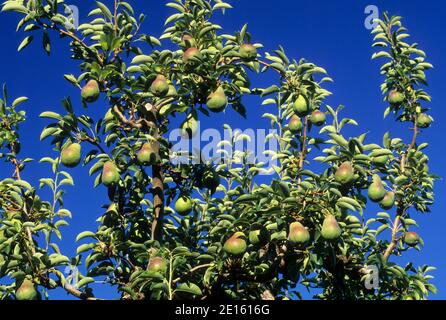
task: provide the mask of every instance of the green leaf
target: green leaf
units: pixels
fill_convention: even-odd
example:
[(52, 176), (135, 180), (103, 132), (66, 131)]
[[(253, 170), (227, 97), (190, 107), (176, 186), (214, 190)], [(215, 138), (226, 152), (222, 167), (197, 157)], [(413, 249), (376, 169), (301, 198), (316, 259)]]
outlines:
[(193, 295), (201, 296), (202, 295), (202, 291), (201, 290), (196, 284), (192, 283), (184, 283), (180, 285), (179, 285), (175, 291), (176, 292), (182, 292), (189, 293)]
[(113, 16), (111, 12), (106, 5), (98, 1), (96, 1), (96, 3), (99, 9), (100, 9), (104, 16), (110, 20), (112, 20)]
[(32, 36), (27, 36), (20, 44), (18, 48), (18, 52), (22, 51), (25, 48), (33, 41), (34, 37)]
[(15, 99), (12, 104), (12, 107), (15, 107), (29, 100), (27, 97), (20, 97), (16, 99)]

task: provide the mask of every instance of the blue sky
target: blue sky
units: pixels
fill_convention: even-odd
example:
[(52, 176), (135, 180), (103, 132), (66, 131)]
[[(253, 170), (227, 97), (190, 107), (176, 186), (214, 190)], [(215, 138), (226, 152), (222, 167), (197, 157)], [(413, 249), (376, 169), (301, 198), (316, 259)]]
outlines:
[[(440, 1), (425, 2), (421, 9), (418, 1), (393, 0), (379, 1), (345, 0), (339, 1), (323, 0), (317, 1), (275, 0), (239, 1), (231, 0), (234, 9), (227, 12), (225, 16), (217, 15), (214, 21), (224, 27), (226, 33), (234, 33), (247, 22), (254, 41), (263, 43), (267, 52), (282, 44), (289, 57), (306, 58), (325, 68), (335, 82), (327, 87), (334, 94), (325, 102), (333, 107), (342, 104), (346, 106), (343, 115), (356, 119), (361, 126), (351, 134), (369, 132), (369, 141), (381, 142), (383, 133), (391, 129), (392, 135), (410, 139), (407, 126), (394, 123), (390, 117), (384, 121), (382, 115), (385, 107), (379, 89), (382, 79), (379, 73), (380, 62), (370, 60), (372, 52), (370, 31), (364, 27), (366, 5), (376, 5), (380, 10), (404, 16), (404, 22), (412, 37), (428, 55), (428, 60), (436, 67), (427, 74), (430, 85), (428, 91), (433, 97), (431, 114), (436, 121), (432, 128), (422, 133), (419, 141), (429, 142), (430, 169), (437, 174), (446, 178), (446, 169), (444, 165), (445, 147), (442, 124), (445, 112), (441, 101), (446, 70), (444, 34), (446, 30), (443, 20), (446, 4)], [(37, 116), (44, 110), (62, 111), (60, 101), (67, 96), (72, 96), (78, 111), (82, 111), (79, 99), (79, 92), (63, 79), (63, 74), (78, 74), (78, 63), (69, 59), (68, 40), (58, 40), (54, 34), (51, 57), (45, 56), (38, 40), (22, 53), (17, 54), (17, 47), (24, 35), (15, 33), (17, 15), (1, 13), (0, 18), (0, 41), (2, 45), (0, 71), (0, 83), (8, 83), (10, 97), (27, 96), (31, 99), (24, 107), (29, 119), (22, 129), (24, 155), (37, 159), (49, 153), (56, 156), (47, 142), (39, 142), (40, 131), (48, 123)], [(446, 299), (446, 255), (443, 236), (446, 223), (444, 194), (446, 190), (443, 181), (438, 181), (435, 189), (437, 200), (430, 214), (415, 216), (420, 226), (419, 232), (425, 241), (425, 249), (421, 252), (411, 251), (407, 256), (418, 264), (429, 264), (437, 267), (434, 283), (438, 286), (439, 292), (435, 299)], [(81, 231), (96, 228), (95, 220), (103, 211), (99, 208), (107, 202), (104, 188), (92, 189), (92, 181), (85, 168), (76, 168), (72, 172), (76, 180), (76, 188), (68, 188), (64, 203), (74, 214), (70, 227), (65, 229), (62, 250), (68, 257), (75, 253), (74, 237)], [(130, 1), (137, 10), (148, 15), (142, 31), (157, 36), (161, 34), (165, 18), (173, 11), (165, 6), (165, 1)], [(231, 111), (216, 118), (212, 125), (217, 127), (226, 122), (241, 128), (268, 126), (268, 122), (259, 118), (265, 110), (256, 99), (248, 99), (248, 120), (243, 120)], [(51, 175), (47, 167), (33, 163), (23, 177), (36, 183), (39, 178)], [(70, 2), (80, 7), (81, 23), (87, 21), (86, 15), (94, 6), (94, 1), (74, 1)], [(266, 77), (253, 83), (256, 87), (264, 85), (276, 79)], [(102, 286), (98, 286), (97, 291), (101, 297), (112, 297)], [(1, 166), (0, 178), (10, 174)], [(65, 298), (64, 293), (58, 292), (52, 297)], [(101, 107), (99, 102), (93, 106)]]

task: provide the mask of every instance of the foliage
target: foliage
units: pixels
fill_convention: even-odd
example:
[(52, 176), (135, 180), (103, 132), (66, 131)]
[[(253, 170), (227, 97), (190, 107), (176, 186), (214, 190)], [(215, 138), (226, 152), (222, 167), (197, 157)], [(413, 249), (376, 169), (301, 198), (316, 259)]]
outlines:
[[(349, 125), (359, 125), (352, 119), (341, 117), (342, 106), (334, 109), (323, 102), (331, 93), (323, 86), (332, 81), (324, 69), (304, 59), (289, 59), (283, 47), (263, 55), (256, 53), (263, 45), (253, 43), (246, 24), (235, 35), (220, 33), (222, 27), (212, 23), (212, 17), (232, 7), (221, 0), (177, 0), (166, 4), (175, 11), (166, 21), (166, 29), (159, 38), (140, 32), (145, 15), (136, 15), (130, 3), (116, 0), (111, 7), (99, 1), (89, 15), (91, 21), (74, 28), (62, 0), (10, 0), (3, 3), (3, 11), (16, 11), (22, 16), (17, 28), (27, 34), (18, 50), (30, 45), (36, 34), (42, 34), (44, 52), (50, 54), (53, 34), (70, 39), (71, 57), (79, 62), (79, 75), (64, 75), (68, 82), (82, 90), (82, 115), (70, 98), (63, 101), (64, 114), (46, 110), (40, 115), (50, 121), (41, 133), (41, 140), (48, 140), (60, 152), (74, 142), (82, 145), (82, 165), (88, 167), (95, 187), (104, 184), (104, 176), (109, 175), (107, 209), (99, 219), (98, 230), (81, 232), (76, 240), (80, 242), (76, 256), (70, 259), (61, 253), (51, 236), (62, 237), (60, 227), (65, 226), (71, 213), (63, 207), (63, 186), (74, 184), (70, 173), (61, 170), (60, 158), (45, 157), (40, 161), (51, 165), (54, 177), (41, 179), (40, 188), (50, 188), (54, 196), (52, 201), (41, 200), (37, 190), (20, 177), (29, 159), (19, 159), (18, 125), (25, 120), (25, 114), (15, 108), (26, 99), (21, 97), (8, 106), (6, 95), (0, 104), (2, 157), (12, 164), (15, 174), (0, 183), (0, 276), (5, 284), (0, 289), (3, 299), (13, 299), (17, 287), (28, 278), (45, 294), (60, 286), (81, 299), (96, 299), (88, 283), (100, 278), (118, 289), (122, 299), (216, 299), (301, 298), (300, 289), (321, 289), (318, 299), (423, 299), (436, 290), (428, 273), (435, 268), (425, 266), (399, 265), (396, 258), (410, 249), (421, 249), (422, 240), (405, 243), (405, 235), (417, 226), (415, 214), (428, 212), (433, 202), (433, 183), (436, 178), (427, 167), (426, 143), (418, 143), (416, 136), (432, 122), (424, 103), (431, 100), (423, 88), (427, 83), (424, 71), (433, 67), (425, 61), (425, 55), (416, 45), (404, 42), (408, 35), (399, 17), (384, 16), (374, 31), (374, 47), (380, 48), (373, 58), (387, 58), (380, 71), (385, 78), (382, 89), (388, 107), (385, 114), (393, 113), (397, 120), (413, 125), (413, 140), (408, 144), (386, 132), (381, 144), (366, 141), (367, 133), (352, 137), (345, 137), (342, 130)], [(187, 123), (220, 116), (212, 113), (231, 107), (244, 118), (249, 113), (242, 101), (247, 94), (259, 96), (270, 111), (264, 113), (275, 130), (265, 140), (277, 139), (280, 149), (266, 152), (280, 162), (269, 184), (258, 184), (257, 176), (266, 170), (261, 162), (250, 163), (248, 151), (231, 153), (229, 161), (223, 163), (175, 164), (170, 157), (171, 142), (166, 138), (179, 119)], [(381, 210), (366, 197), (370, 184), (378, 179), (386, 189), (387, 201)], [(67, 282), (61, 268), (67, 264), (84, 265), (88, 271), (75, 288)], [(271, 71), (277, 73), (277, 81), (266, 88), (250, 88), (250, 79)], [(223, 154), (248, 137), (225, 125), (232, 135), (219, 145)], [(367, 266), (377, 266), (380, 278), (379, 289), (367, 289), (364, 283), (369, 278)], [(100, 91), (100, 102), (108, 106), (98, 121), (93, 120), (92, 104), (97, 98), (97, 86)], [(298, 111), (303, 128), (290, 130), (287, 122)], [(311, 120), (314, 111), (322, 111), (329, 116), (327, 123)], [(319, 162), (318, 171), (309, 168), (313, 161)], [(212, 111), (206, 105), (214, 97), (221, 99), (212, 103)], [(141, 156), (142, 149), (149, 153), (146, 158)]]

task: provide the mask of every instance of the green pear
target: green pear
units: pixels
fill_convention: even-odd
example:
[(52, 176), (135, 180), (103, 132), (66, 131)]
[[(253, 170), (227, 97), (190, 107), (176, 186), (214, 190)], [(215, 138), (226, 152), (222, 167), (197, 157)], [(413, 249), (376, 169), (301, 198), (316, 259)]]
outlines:
[(61, 160), (62, 164), (69, 168), (73, 168), (77, 166), (80, 163), (81, 159), (81, 145), (77, 143), (73, 143), (61, 150)]
[(299, 117), (303, 117), (308, 115), (310, 111), (307, 100), (303, 95), (299, 95), (293, 104), (293, 106), (292, 106), (294, 111)]
[(405, 97), (403, 93), (397, 91), (397, 90), (393, 90), (389, 93), (388, 98), (388, 102), (395, 105), (401, 104), (404, 100)]
[(167, 263), (165, 259), (161, 257), (154, 257), (149, 260), (149, 264), (148, 265), (147, 270), (153, 272), (157, 272), (163, 274), (166, 272), (167, 268)]
[(294, 133), (299, 132), (302, 130), (302, 122), (299, 116), (298, 116), (294, 114), (290, 119), (288, 124), (288, 128)]
[(201, 58), (201, 54), (199, 49), (195, 47), (191, 47), (186, 50), (183, 55), (183, 61), (184, 63), (188, 63), (191, 59), (196, 58), (198, 59)]
[(307, 229), (299, 222), (294, 222), (289, 225), (288, 241), (289, 241), (293, 244), (303, 244), (307, 243), (310, 239), (310, 235)]
[(86, 85), (82, 88), (81, 92), (81, 96), (84, 101), (89, 103), (93, 103), (94, 102), (99, 98), (100, 92), (99, 85), (97, 81), (95, 80), (89, 80)]
[(322, 126), (325, 122), (326, 121), (326, 117), (325, 113), (320, 111), (321, 110), (316, 110), (312, 112), (310, 116), (310, 122), (314, 125), (318, 126)]
[(242, 59), (247, 60), (252, 60), (256, 58), (257, 56), (257, 49), (251, 44), (244, 44), (240, 46), (239, 54)]
[(354, 170), (350, 162), (343, 162), (339, 167), (336, 172), (335, 175), (335, 180), (340, 183), (345, 185), (353, 182), (355, 178), (354, 174)]
[(241, 232), (237, 232), (229, 238), (224, 244), (224, 248), (223, 246), (225, 252), (232, 255), (237, 256), (243, 255), (246, 251), (247, 247), (246, 241), (244, 239), (245, 235)]
[(110, 161), (106, 161), (104, 165), (101, 177), (101, 180), (104, 185), (108, 187), (109, 186), (114, 185), (119, 182), (120, 178), (120, 176), (119, 171), (114, 162)]
[(385, 210), (389, 210), (394, 206), (395, 200), (395, 193), (393, 192), (387, 192), (383, 199), (380, 202), (380, 207), (384, 209)]
[(191, 139), (196, 136), (196, 135), (198, 131), (198, 122), (195, 117), (191, 114), (190, 114), (182, 124), (180, 128), (181, 130), (181, 136), (185, 139)]
[(228, 100), (224, 90), (221, 86), (219, 87), (218, 87), (216, 91), (210, 94), (207, 99), (207, 107), (213, 112), (219, 112), (223, 111), (226, 107), (228, 103)]
[(342, 231), (336, 219), (333, 215), (329, 214), (325, 218), (323, 222), (321, 233), (322, 237), (325, 239), (329, 240), (333, 240), (339, 238), (342, 232)]
[(415, 232), (407, 232), (404, 237), (404, 243), (412, 247), (416, 246), (420, 242), (420, 238), (418, 234)]
[(417, 118), (417, 126), (420, 128), (426, 128), (430, 127), (431, 123), (432, 123), (432, 119), (429, 115), (422, 113), (423, 114), (419, 114)]
[(184, 47), (188, 48), (192, 47), (196, 47), (196, 40), (189, 34), (184, 34), (182, 38), (181, 46)]
[(164, 96), (168, 93), (169, 89), (169, 85), (165, 76), (163, 75), (157, 75), (155, 79), (152, 83), (150, 89), (153, 94), (160, 97)]
[(267, 229), (261, 225), (257, 223), (254, 223), (251, 227), (248, 236), (250, 243), (256, 246), (261, 247), (265, 246), (268, 242), (270, 240), (270, 236)]
[(153, 147), (151, 143), (144, 143), (140, 150), (137, 154), (137, 159), (140, 165), (152, 165), (156, 163), (158, 159), (157, 158), (157, 154), (153, 151)]
[(36, 289), (32, 281), (25, 279), (20, 286), (15, 292), (15, 296), (17, 300), (39, 300), (40, 293), (39, 295), (39, 293)]
[(175, 204), (175, 209), (177, 213), (183, 216), (187, 216), (188, 215), (192, 212), (193, 206), (193, 202), (191, 198), (187, 196), (181, 195), (177, 200)]
[(386, 195), (386, 191), (379, 175), (375, 174), (374, 174), (372, 178), (372, 182), (368, 189), (368, 197), (374, 202), (379, 202), (384, 199), (385, 195)]

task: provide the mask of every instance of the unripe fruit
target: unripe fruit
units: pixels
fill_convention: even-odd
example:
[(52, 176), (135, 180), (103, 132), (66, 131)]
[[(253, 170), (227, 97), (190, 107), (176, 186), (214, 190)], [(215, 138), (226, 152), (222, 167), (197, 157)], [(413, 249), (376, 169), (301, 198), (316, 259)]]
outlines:
[(182, 46), (188, 48), (197, 46), (196, 45), (196, 41), (192, 36), (188, 34), (184, 34), (182, 38), (182, 42), (181, 44)]
[(380, 207), (385, 210), (389, 210), (394, 206), (395, 200), (395, 196), (394, 192), (387, 192), (383, 199), (380, 202)]
[(232, 255), (237, 256), (243, 255), (246, 251), (247, 247), (246, 241), (243, 239), (244, 235), (242, 232), (237, 232), (232, 236), (225, 242), (224, 247), (223, 247), (225, 252)]
[(118, 169), (115, 164), (115, 163), (111, 161), (108, 161), (104, 163), (101, 179), (102, 183), (107, 187), (115, 184), (119, 182), (120, 178), (120, 175)]
[(175, 204), (175, 209), (179, 215), (186, 216), (192, 212), (193, 204), (193, 202), (191, 198), (187, 196), (180, 196), (177, 200)]
[(302, 124), (301, 119), (296, 115), (294, 115), (290, 118), (288, 126), (290, 130), (291, 131), (295, 133), (301, 131), (302, 129)]
[(333, 215), (329, 214), (331, 215), (327, 215), (323, 222), (321, 233), (322, 237), (327, 240), (333, 240), (339, 238), (342, 232), (342, 231), (336, 219)]
[(73, 168), (77, 166), (80, 163), (81, 159), (81, 145), (77, 143), (73, 143), (61, 150), (61, 160), (62, 164), (69, 168)]
[(305, 97), (301, 95), (300, 94), (293, 104), (293, 109), (296, 114), (300, 117), (303, 117), (308, 115), (310, 111), (309, 108), (308, 103)]
[(220, 184), (220, 177), (216, 171), (212, 169), (207, 169), (203, 174), (202, 179), (202, 183), (204, 187), (211, 190), (215, 190)]
[(417, 126), (420, 128), (427, 128), (431, 125), (432, 121), (432, 119), (429, 115), (422, 113), (423, 114), (419, 114), (417, 118)]
[(223, 111), (226, 107), (228, 103), (228, 100), (223, 88), (221, 86), (219, 87), (218, 87), (216, 91), (210, 94), (207, 99), (207, 107), (213, 112), (219, 112)]
[(310, 120), (312, 124), (318, 126), (322, 126), (325, 122), (326, 121), (326, 117), (325, 113), (320, 111), (321, 110), (316, 110), (311, 113)]
[(100, 93), (99, 85), (97, 81), (95, 80), (91, 80), (87, 82), (87, 84), (82, 88), (81, 95), (82, 99), (86, 102), (91, 103), (95, 102), (99, 97)]
[(293, 244), (303, 244), (307, 243), (310, 239), (310, 235), (307, 229), (299, 222), (294, 222), (290, 224), (288, 236), (288, 241), (289, 241)]
[(164, 75), (157, 75), (156, 79), (152, 82), (150, 89), (152, 93), (156, 96), (164, 96), (167, 94), (169, 90), (169, 86), (167, 80)]
[(372, 178), (372, 182), (368, 189), (368, 196), (371, 200), (375, 202), (379, 202), (384, 199), (385, 195), (386, 195), (386, 191), (383, 185), (381, 178), (377, 175), (375, 173)]
[(413, 247), (419, 244), (420, 239), (419, 235), (415, 232), (407, 232), (404, 237), (404, 243), (408, 245)]
[(393, 90), (389, 93), (388, 98), (388, 102), (395, 105), (400, 104), (403, 102), (405, 97), (403, 93), (397, 91), (397, 90)]
[(340, 165), (335, 174), (335, 180), (340, 183), (343, 184), (349, 184), (353, 182), (354, 178), (354, 170), (350, 162), (345, 162)]
[(249, 241), (252, 244), (256, 246), (261, 247), (267, 244), (270, 238), (269, 234), (266, 228), (261, 225), (257, 223), (254, 223), (251, 227), (248, 235)]
[(144, 143), (140, 150), (137, 154), (137, 159), (140, 165), (152, 165), (156, 163), (157, 161), (157, 156), (155, 152), (153, 150), (152, 144), (150, 143)]
[(181, 126), (181, 136), (185, 139), (189, 139), (194, 138), (198, 131), (198, 123), (194, 116), (192, 115), (188, 115), (187, 119), (185, 120)]
[(244, 44), (240, 46), (239, 54), (242, 59), (248, 60), (252, 60), (256, 58), (257, 56), (257, 50), (253, 45), (249, 44)]
[(25, 279), (20, 286), (15, 292), (15, 296), (17, 300), (38, 300), (39, 298), (39, 294), (34, 285), (32, 281)]
[(200, 58), (201, 56), (201, 54), (198, 48), (194, 47), (191, 47), (184, 52), (183, 57), (183, 62), (186, 63), (190, 61), (190, 59), (195, 58)]
[(161, 257), (154, 257), (150, 259), (148, 266), (148, 271), (154, 272), (165, 273), (167, 269), (167, 263), (165, 259)]

